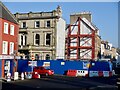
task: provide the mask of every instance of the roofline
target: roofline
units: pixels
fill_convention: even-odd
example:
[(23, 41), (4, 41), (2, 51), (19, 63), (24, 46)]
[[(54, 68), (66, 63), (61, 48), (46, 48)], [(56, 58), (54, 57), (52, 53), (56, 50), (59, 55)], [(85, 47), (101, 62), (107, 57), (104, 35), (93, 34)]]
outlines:
[(10, 12), (6, 6), (0, 1), (1, 6), (3, 6), (3, 7), (10, 15), (15, 21), (18, 25), (18, 23), (17, 20), (16, 20), (14, 15)]
[(34, 12), (30, 11), (30, 12), (21, 13), (17, 12), (13, 15), (17, 14), (21, 14), (19, 15), (26, 14), (31, 14), (29, 13), (35, 14), (48, 13), (53, 13), (55, 11), (46, 12), (48, 11), (44, 12), (45, 11), (38, 12)]
[(52, 16), (50, 17), (33, 17), (21, 18), (17, 18), (17, 20), (27, 20), (40, 19), (46, 19), (57, 18), (61, 18), (58, 16)]

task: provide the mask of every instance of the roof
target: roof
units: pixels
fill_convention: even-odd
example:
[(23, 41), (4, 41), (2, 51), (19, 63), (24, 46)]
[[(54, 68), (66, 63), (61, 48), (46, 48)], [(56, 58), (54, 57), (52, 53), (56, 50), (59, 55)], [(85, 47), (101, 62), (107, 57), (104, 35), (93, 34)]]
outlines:
[(7, 20), (14, 23), (18, 24), (18, 23), (13, 14), (6, 8), (4, 4), (0, 1), (0, 18)]
[(60, 18), (60, 16), (58, 15), (54, 15), (54, 11), (49, 11), (51, 12), (34, 12), (22, 13), (18, 13), (18, 12), (15, 14), (14, 15), (17, 19), (18, 20), (24, 20), (37, 19), (45, 19), (56, 18)]

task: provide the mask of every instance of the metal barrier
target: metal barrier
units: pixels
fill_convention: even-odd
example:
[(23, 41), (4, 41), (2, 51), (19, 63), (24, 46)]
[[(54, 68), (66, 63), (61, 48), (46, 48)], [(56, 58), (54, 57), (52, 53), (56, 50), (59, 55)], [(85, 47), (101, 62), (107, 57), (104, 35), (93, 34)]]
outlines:
[(109, 77), (113, 76), (112, 71), (103, 71), (103, 77)]
[(69, 76), (76, 76), (77, 72), (77, 70), (67, 70), (67, 71), (66, 75)]
[(98, 71), (89, 71), (89, 77), (98, 77), (99, 76)]
[(87, 77), (88, 75), (88, 70), (77, 70), (76, 76), (80, 76)]
[(113, 71), (89, 71), (89, 77), (112, 77), (113, 75)]
[(98, 77), (103, 77), (103, 71), (98, 71)]

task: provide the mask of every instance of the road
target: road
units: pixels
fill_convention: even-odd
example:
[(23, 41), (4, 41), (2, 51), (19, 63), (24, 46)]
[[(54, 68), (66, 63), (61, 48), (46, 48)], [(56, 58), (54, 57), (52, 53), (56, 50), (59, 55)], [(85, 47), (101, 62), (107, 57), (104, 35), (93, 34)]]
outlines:
[(2, 84), (2, 90), (6, 90), (10, 89), (10, 90), (14, 88), (15, 89), (17, 90), (18, 88), (35, 89), (56, 88), (79, 88), (79, 90), (102, 90), (100, 89), (105, 90), (107, 89), (112, 90), (117, 90), (116, 83), (116, 78), (112, 77), (113, 78), (89, 78), (75, 77), (59, 76), (49, 76), (47, 77), (43, 77), (39, 79), (28, 79), (21, 81), (21, 80), (9, 82), (10, 83), (6, 82), (8, 83), (4, 82)]

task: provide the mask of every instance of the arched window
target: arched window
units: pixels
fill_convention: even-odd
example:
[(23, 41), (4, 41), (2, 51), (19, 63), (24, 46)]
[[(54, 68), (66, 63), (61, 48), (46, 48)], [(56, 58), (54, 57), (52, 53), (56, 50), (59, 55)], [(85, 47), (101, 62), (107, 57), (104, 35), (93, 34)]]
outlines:
[(35, 44), (38, 45), (40, 44), (40, 35), (38, 34), (36, 34), (35, 39)]
[(51, 39), (51, 34), (46, 34), (46, 45), (50, 45)]
[(46, 54), (46, 60), (50, 60), (50, 55), (48, 54)]

